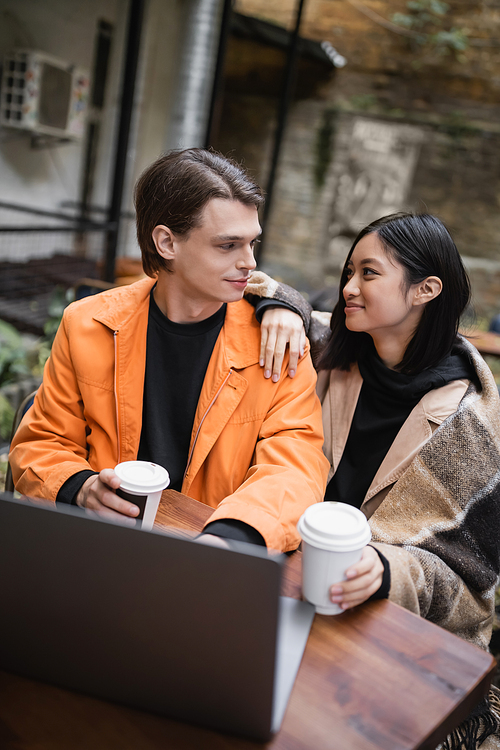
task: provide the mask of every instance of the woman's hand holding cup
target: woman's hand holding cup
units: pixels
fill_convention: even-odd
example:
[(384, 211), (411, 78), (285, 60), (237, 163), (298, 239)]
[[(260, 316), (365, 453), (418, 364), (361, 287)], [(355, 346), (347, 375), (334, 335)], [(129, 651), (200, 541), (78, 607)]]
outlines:
[(384, 571), (384, 567), (379, 556), (374, 548), (367, 545), (363, 550), (360, 561), (345, 571), (346, 580), (335, 584), (330, 587), (330, 600), (345, 610), (357, 606), (371, 597), (381, 587)]
[[(366, 547), (372, 537), (366, 517), (359, 509), (347, 504), (327, 501), (318, 503), (307, 508), (305, 512), (299, 520), (297, 528), (302, 539), (302, 585), (304, 599), (315, 605), (317, 613), (331, 615), (338, 614), (364, 600), (367, 589), (375, 586), (379, 571)], [(374, 549), (370, 548), (377, 558), (378, 556)], [(379, 563), (383, 574), (383, 564)], [(335, 591), (332, 600), (332, 587)]]

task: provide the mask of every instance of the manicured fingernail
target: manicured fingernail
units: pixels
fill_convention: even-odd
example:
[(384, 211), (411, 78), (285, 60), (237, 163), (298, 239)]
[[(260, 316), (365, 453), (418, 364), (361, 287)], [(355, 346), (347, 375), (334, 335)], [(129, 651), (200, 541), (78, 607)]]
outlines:
[(259, 364), (262, 368), (264, 365), (264, 359), (260, 359), (259, 362)]
[(276, 373), (274, 373), (272, 377), (272, 381), (275, 382), (277, 382), (279, 379), (279, 375)]
[(136, 506), (132, 506), (129, 510), (129, 515), (136, 517), (140, 512), (140, 509)]
[(292, 379), (295, 375), (295, 370), (291, 369), (293, 370), (289, 370), (289, 375)]
[(266, 370), (264, 374), (265, 379), (266, 378), (270, 378), (271, 374), (271, 371), (270, 370)]
[(332, 586), (330, 590), (331, 595), (343, 594), (342, 593), (342, 587), (338, 586)]
[(346, 578), (350, 579), (356, 577), (357, 575), (357, 571), (355, 570), (349, 570), (345, 572)]
[(300, 354), (301, 357), (305, 355), (304, 354), (305, 350), (302, 348), (301, 347)]
[(338, 606), (340, 606), (342, 610), (345, 610), (349, 608), (349, 604), (347, 603), (342, 603)]

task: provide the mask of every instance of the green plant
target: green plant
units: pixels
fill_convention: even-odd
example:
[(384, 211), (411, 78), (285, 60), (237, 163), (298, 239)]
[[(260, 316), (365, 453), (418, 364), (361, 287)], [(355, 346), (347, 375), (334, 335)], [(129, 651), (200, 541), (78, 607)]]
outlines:
[(336, 110), (332, 109), (326, 109), (323, 113), (323, 117), (322, 124), (318, 130), (315, 143), (314, 178), (315, 185), (319, 190), (324, 184), (329, 166), (331, 162), (333, 153), (333, 142), (335, 131)]
[[(0, 319), (0, 387), (40, 372), (40, 353), (41, 341), (24, 336), (8, 323)], [(9, 441), (14, 415), (14, 409), (4, 394), (0, 392), (0, 440)]]
[(468, 30), (460, 27), (443, 28), (443, 24), (450, 9), (449, 5), (441, 0), (408, 0), (407, 5), (408, 13), (395, 13), (392, 17), (392, 23), (404, 30), (414, 50), (419, 48), (426, 54), (413, 61), (413, 67), (420, 67), (424, 64), (438, 61), (442, 57), (452, 54), (461, 62), (466, 61), (462, 53), (469, 47)]
[(370, 93), (363, 93), (361, 94), (353, 95), (349, 100), (351, 107), (357, 110), (362, 111), (368, 111), (372, 109), (377, 106), (378, 100), (376, 96)]
[(73, 289), (67, 290), (60, 286), (57, 286), (52, 294), (48, 309), (48, 318), (44, 325), (44, 333), (47, 345), (51, 347), (56, 333), (62, 318), (64, 310), (74, 299)]
[(64, 287), (57, 286), (54, 291), (50, 300), (48, 310), (48, 317), (44, 325), (44, 337), (38, 341), (38, 359), (37, 364), (33, 369), (33, 374), (42, 374), (45, 363), (49, 357), (54, 338), (61, 321), (64, 310), (74, 299), (73, 289), (64, 290)]
[[(0, 386), (15, 382), (27, 377), (42, 374), (44, 365), (50, 354), (51, 347), (65, 307), (72, 301), (72, 295), (61, 287), (56, 287), (49, 305), (49, 316), (44, 327), (44, 337), (37, 339), (23, 335), (12, 325), (0, 319)], [(0, 392), (0, 439), (9, 440), (14, 410), (6, 397)]]
[(440, 130), (447, 133), (451, 138), (458, 142), (460, 142), (465, 137), (473, 135), (477, 133), (477, 128), (473, 127), (467, 120), (461, 111), (453, 111), (443, 120), (440, 126)]
[(0, 392), (0, 441), (8, 441), (10, 438), (11, 431), (15, 413), (8, 399)]
[(44, 338), (34, 339), (22, 335), (14, 326), (0, 319), (0, 386), (23, 378), (32, 375), (40, 375), (50, 352), (55, 335), (60, 323), (64, 309), (73, 299), (72, 290), (66, 290), (62, 287), (56, 287), (49, 304), (47, 321), (44, 325)]
[(0, 385), (15, 381), (21, 378), (31, 374), (33, 364), (37, 359), (37, 355), (33, 360), (33, 355), (32, 351), (28, 350), (21, 334), (10, 324), (0, 319)]

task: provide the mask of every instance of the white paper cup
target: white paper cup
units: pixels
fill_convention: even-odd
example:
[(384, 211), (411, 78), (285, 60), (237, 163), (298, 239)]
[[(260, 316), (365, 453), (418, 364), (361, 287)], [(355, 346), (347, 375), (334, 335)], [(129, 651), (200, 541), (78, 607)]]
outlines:
[(145, 530), (152, 529), (160, 501), (162, 492), (169, 484), (169, 475), (166, 469), (152, 462), (140, 461), (127, 461), (117, 465), (114, 469), (121, 482), (120, 487), (116, 492), (119, 496), (136, 505), (140, 508), (140, 514), (136, 517), (138, 526)]
[(360, 559), (364, 548), (371, 538), (371, 532), (365, 515), (358, 509), (347, 504), (334, 502), (321, 502), (308, 508), (299, 520), (297, 527), (303, 541), (302, 548), (303, 597), (314, 605), (317, 613), (332, 615), (344, 612), (339, 605), (332, 603), (329, 596), (329, 590), (332, 584), (345, 580), (345, 571)]

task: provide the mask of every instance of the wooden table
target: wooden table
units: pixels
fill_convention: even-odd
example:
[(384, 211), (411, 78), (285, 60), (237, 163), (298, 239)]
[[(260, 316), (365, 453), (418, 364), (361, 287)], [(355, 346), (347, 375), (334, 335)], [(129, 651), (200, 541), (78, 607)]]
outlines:
[[(491, 656), (434, 625), (387, 601), (371, 602), (336, 617), (316, 616), (281, 731), (266, 745), (232, 737), (123, 707), (9, 674), (0, 671), (0, 749), (11, 750), (256, 750), (263, 747), (277, 750), (431, 750), (465, 717), (486, 692), (495, 668), (495, 661)], [(190, 536), (202, 527), (211, 509), (168, 489), (163, 495), (156, 522), (159, 528), (176, 526), (180, 535)], [(300, 596), (300, 553), (294, 553), (287, 564), (283, 594)]]

